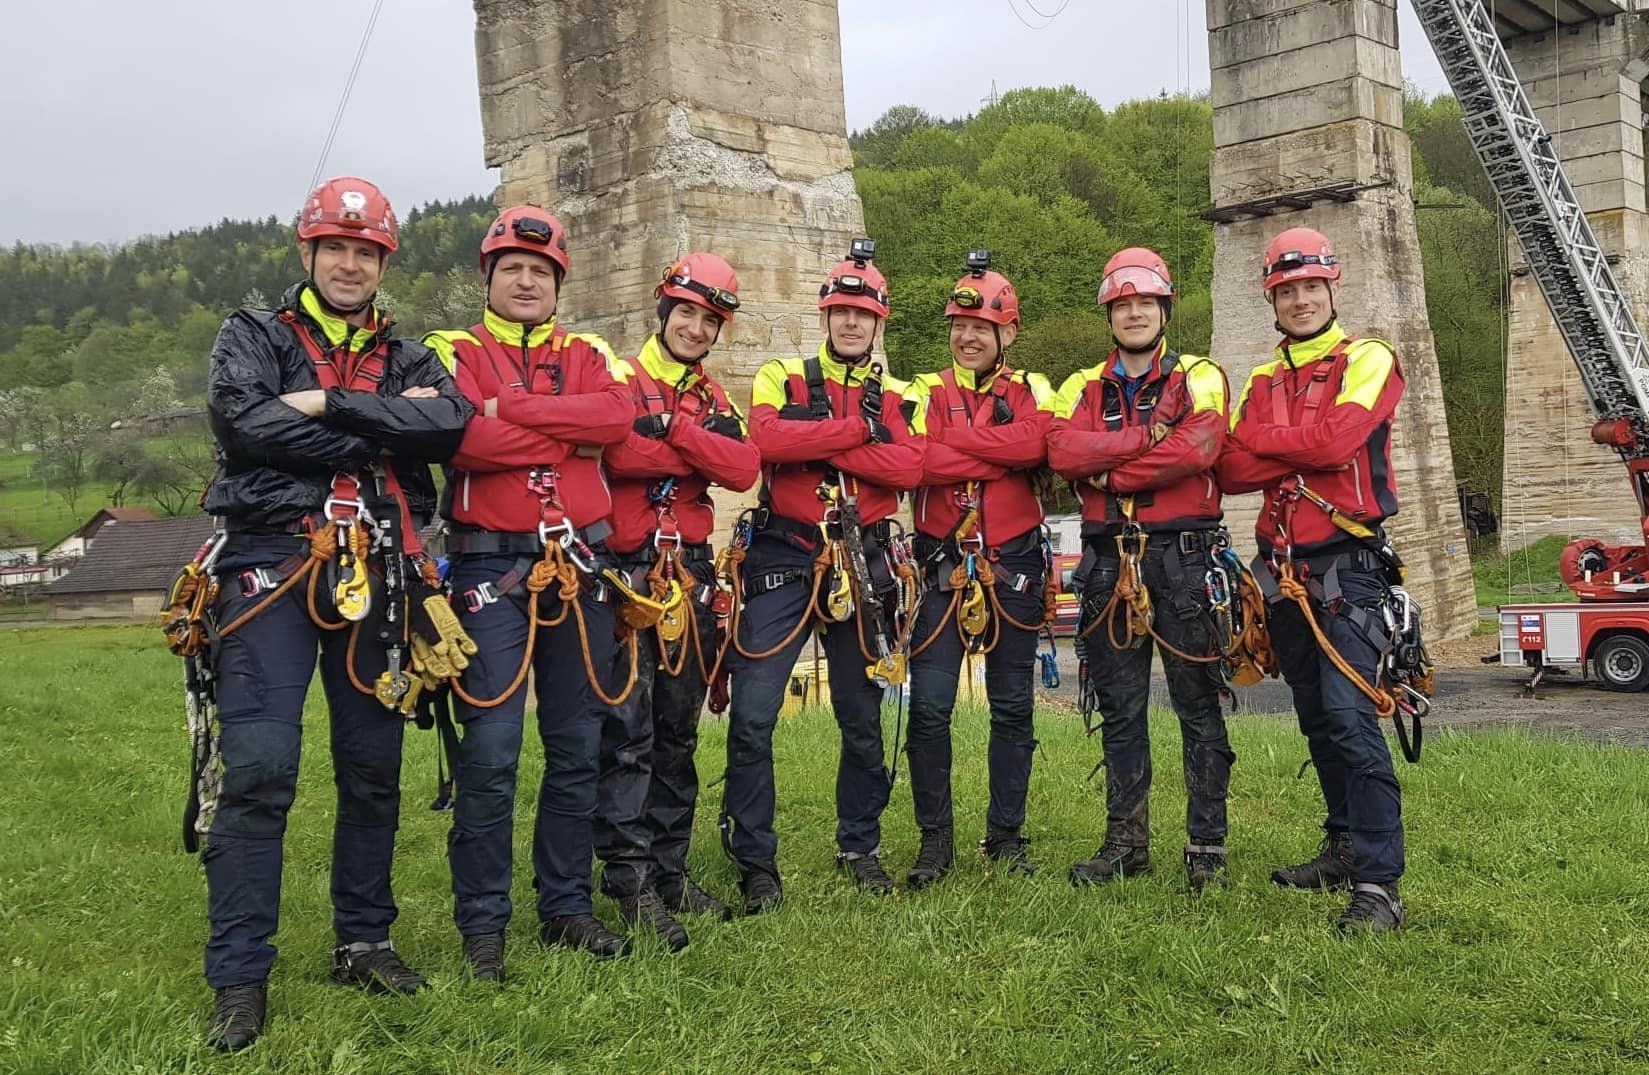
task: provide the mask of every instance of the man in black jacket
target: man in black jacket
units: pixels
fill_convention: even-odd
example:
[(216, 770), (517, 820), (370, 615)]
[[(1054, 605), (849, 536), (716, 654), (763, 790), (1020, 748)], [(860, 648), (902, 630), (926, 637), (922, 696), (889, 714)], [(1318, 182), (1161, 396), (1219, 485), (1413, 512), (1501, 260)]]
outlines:
[[(330, 739), (337, 795), (331, 886), (336, 936), (333, 980), (377, 992), (413, 993), (425, 982), (396, 956), (388, 936), (397, 912), (390, 888), (404, 719), (372, 690), (398, 672), (372, 621), (374, 606), (382, 606), (385, 567), (416, 575), (416, 529), (435, 509), (435, 490), (428, 465), (451, 457), (471, 410), (433, 351), (391, 335), (374, 299), (398, 234), (390, 203), (372, 183), (348, 177), (327, 181), (310, 194), (297, 224), (301, 258), (309, 278), (289, 289), (278, 312), (240, 309), (225, 322), (213, 347), (207, 405), (219, 468), (203, 502), (207, 511), (222, 517), (227, 534), (218, 562), (218, 693), (223, 780), (204, 855), (209, 897), (210, 936), (205, 951), (206, 978), (218, 995), (207, 1038), (220, 1049), (242, 1049), (261, 1034), (280, 898), (283, 831), (298, 779), (301, 710), (318, 657), (330, 713)], [(301, 585), (281, 586), (309, 562), (313, 532), (335, 537), (328, 560), (317, 559)], [(373, 518), (395, 517), (404, 543), (368, 551), (385, 527)]]

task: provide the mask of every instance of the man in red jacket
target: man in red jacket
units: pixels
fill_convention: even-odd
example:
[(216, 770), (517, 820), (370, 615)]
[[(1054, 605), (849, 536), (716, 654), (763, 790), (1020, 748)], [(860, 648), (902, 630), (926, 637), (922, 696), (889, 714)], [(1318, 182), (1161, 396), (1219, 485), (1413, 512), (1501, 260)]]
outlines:
[(883, 688), (868, 676), (858, 626), (871, 618), (859, 600), (842, 621), (834, 619), (815, 604), (814, 565), (824, 535), (839, 536), (839, 527), (827, 525), (826, 495), (840, 498), (830, 517), (852, 497), (860, 516), (866, 559), (877, 595), (892, 587), (885, 552), (902, 490), (915, 488), (921, 476), (922, 443), (911, 437), (900, 409), (904, 397), (872, 358), (873, 345), (890, 308), (886, 280), (869, 261), (875, 244), (855, 239), (852, 255), (832, 268), (820, 291), (821, 329), (827, 336), (815, 357), (774, 359), (757, 371), (749, 425), (763, 462), (762, 507), (755, 512), (741, 575), (743, 602), (728, 659), (733, 674), (722, 826), (724, 846), (739, 868), (747, 914), (772, 910), (783, 900), (777, 862), (772, 736), (786, 686), (816, 614), (830, 664), (832, 705), (843, 736), (837, 788), (839, 862), (849, 866), (857, 882), (874, 892), (891, 893), (892, 883), (879, 863), (880, 817), (890, 794), (890, 775), (884, 763), (880, 715)]
[(1093, 857), (1070, 868), (1072, 884), (1097, 884), (1150, 869), (1148, 799), (1152, 770), (1146, 722), (1153, 638), (1160, 651), (1170, 699), (1181, 724), (1189, 838), (1184, 858), (1192, 891), (1225, 877), (1228, 785), (1233, 755), (1220, 706), (1221, 681), (1207, 579), (1225, 539), (1213, 466), (1225, 438), (1226, 379), (1210, 358), (1174, 353), (1164, 341), (1175, 294), (1167, 266), (1156, 252), (1135, 247), (1116, 254), (1106, 266), (1097, 301), (1106, 308), (1117, 347), (1100, 365), (1072, 374), (1061, 390), (1049, 436), (1049, 460), (1055, 471), (1078, 484), (1090, 570), (1083, 595), (1083, 623), (1092, 684), (1098, 701), (1107, 781), (1107, 829), (1104, 844)]
[(950, 728), (964, 650), (984, 651), (991, 728), (988, 752), (990, 795), (984, 853), (1016, 871), (1030, 873), (1022, 831), (1034, 749), (1033, 676), (1048, 565), (1041, 533), (1043, 513), (1032, 479), (1043, 464), (1054, 393), (1043, 376), (1010, 368), (1005, 357), (1020, 328), (1020, 304), (1010, 280), (989, 268), (989, 251), (973, 251), (947, 306), (952, 367), (915, 378), (915, 431), (925, 436), (922, 484), (915, 497), (916, 554), (928, 584), (912, 638), (909, 756), (913, 799), (922, 841), (906, 882), (914, 890), (941, 879), (953, 860), (952, 751)]
[[(459, 389), (476, 409), (453, 461), (447, 490), (452, 588), (463, 626), (479, 647), (457, 691), (456, 717), (463, 727), (456, 777), (459, 791), (449, 840), (456, 918), (466, 958), (476, 978), (502, 979), (504, 930), (511, 911), (512, 820), (529, 669), (536, 675), (538, 727), (546, 758), (532, 842), (541, 941), (610, 957), (626, 953), (629, 941), (609, 931), (591, 912), (591, 862), (602, 712), (587, 668), (604, 674), (615, 662), (613, 593), (588, 570), (610, 532), (611, 503), (600, 459), (602, 447), (624, 442), (635, 418), (630, 389), (613, 372), (621, 363), (599, 337), (569, 331), (555, 319), (557, 296), (569, 265), (564, 226), (543, 208), (527, 205), (508, 208), (490, 225), (479, 250), (488, 298), (481, 322), (466, 330), (437, 332), (425, 340), (453, 364)], [(538, 562), (561, 551), (582, 569), (544, 582)]]
[[(1309, 581), (1315, 617), (1332, 646), (1367, 683), (1375, 683), (1381, 654), (1372, 630), (1400, 567), (1379, 529), (1398, 507), (1390, 455), (1391, 423), (1404, 388), (1403, 374), (1389, 343), (1349, 336), (1336, 322), (1341, 272), (1333, 247), (1321, 233), (1297, 227), (1281, 233), (1265, 251), (1264, 286), (1282, 335), (1273, 359), (1254, 369), (1234, 410), (1230, 443), (1219, 464), (1220, 484), (1227, 493), (1264, 491), (1256, 536), (1264, 566), (1255, 568), (1263, 584), (1289, 567)], [(1352, 902), (1336, 923), (1342, 931), (1396, 929), (1405, 919), (1397, 887), (1405, 862), (1399, 786), (1373, 704), (1324, 652), (1297, 602), (1282, 599), (1271, 604), (1270, 633), (1327, 806), (1326, 837), (1316, 859), (1275, 871), (1273, 881), (1290, 887), (1352, 889)], [(1352, 535), (1336, 521), (1335, 514), (1375, 533), (1373, 540)]]
[(655, 292), (660, 327), (626, 366), (636, 414), (628, 439), (607, 449), (604, 457), (612, 478), (613, 534), (608, 541), (621, 569), (643, 590), (652, 576), (692, 589), (682, 610), (640, 634), (636, 684), (625, 702), (611, 709), (603, 725), (596, 851), (604, 863), (602, 890), (617, 901), (622, 919), (657, 932), (673, 951), (687, 946), (689, 936), (674, 914), (707, 913), (724, 920), (732, 916), (727, 904), (703, 891), (688, 875), (686, 861), (699, 787), (694, 761), (699, 716), (716, 653), (716, 618), (710, 603), (716, 591), (710, 536), (715, 524), (712, 483), (742, 492), (755, 484), (761, 463), (742, 416), (701, 364), (738, 308), (738, 280), (731, 266), (717, 254), (691, 253), (667, 269)]

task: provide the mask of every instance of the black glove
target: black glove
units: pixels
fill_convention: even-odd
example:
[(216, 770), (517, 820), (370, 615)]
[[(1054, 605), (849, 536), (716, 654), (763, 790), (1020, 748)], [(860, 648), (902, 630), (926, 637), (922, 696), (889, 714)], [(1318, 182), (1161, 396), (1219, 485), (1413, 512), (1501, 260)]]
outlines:
[(886, 425), (874, 418), (866, 417), (866, 421), (869, 431), (870, 443), (877, 444), (887, 444), (892, 443), (891, 433)]
[(731, 414), (713, 414), (705, 421), (704, 428), (711, 432), (737, 440), (744, 440), (743, 428), (738, 418)]
[(633, 424), (633, 429), (636, 434), (651, 439), (663, 439), (668, 431), (664, 415), (654, 414), (637, 418)]

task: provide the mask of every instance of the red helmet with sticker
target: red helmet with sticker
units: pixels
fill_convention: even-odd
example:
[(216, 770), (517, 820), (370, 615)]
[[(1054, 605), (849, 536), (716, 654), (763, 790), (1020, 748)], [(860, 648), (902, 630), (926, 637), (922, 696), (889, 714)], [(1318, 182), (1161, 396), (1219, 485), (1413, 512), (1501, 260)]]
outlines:
[(1285, 231), (1272, 240), (1266, 249), (1263, 268), (1264, 288), (1268, 293), (1283, 282), (1307, 279), (1339, 280), (1342, 274), (1332, 243), (1321, 233), (1311, 228), (1297, 227)]
[(356, 238), (374, 243), (392, 254), (398, 247), (398, 224), (389, 200), (374, 183), (355, 177), (337, 177), (323, 182), (310, 193), (300, 214), (297, 229), (298, 240), (307, 242), (326, 237)]
[(1135, 295), (1171, 300), (1176, 294), (1169, 269), (1161, 256), (1148, 248), (1135, 247), (1121, 250), (1107, 262), (1097, 298), (1098, 305), (1107, 306), (1124, 297)]
[(490, 263), (495, 257), (511, 251), (522, 251), (546, 257), (557, 266), (561, 275), (565, 275), (569, 268), (565, 228), (555, 216), (542, 208), (531, 204), (506, 208), (490, 225), (480, 245), (479, 264), (482, 272), (486, 272)]
[(721, 317), (724, 323), (730, 323), (739, 305), (738, 293), (739, 281), (732, 266), (717, 254), (694, 251), (665, 270), (661, 281), (654, 291), (655, 298), (671, 298), (700, 305)]

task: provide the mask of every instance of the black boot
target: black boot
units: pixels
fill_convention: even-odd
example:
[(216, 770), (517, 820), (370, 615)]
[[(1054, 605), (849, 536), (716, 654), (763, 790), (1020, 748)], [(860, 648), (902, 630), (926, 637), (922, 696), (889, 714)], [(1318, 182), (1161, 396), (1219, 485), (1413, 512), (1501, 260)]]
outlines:
[(918, 853), (907, 875), (907, 886), (913, 890), (921, 889), (941, 879), (949, 870), (953, 861), (953, 837), (951, 829), (922, 829)]
[(1353, 855), (1351, 835), (1346, 832), (1330, 832), (1325, 838), (1316, 857), (1306, 863), (1278, 868), (1272, 875), (1272, 880), (1277, 884), (1289, 887), (1331, 890), (1347, 889), (1351, 888)]
[(775, 864), (740, 863), (739, 867), (746, 915), (755, 915), (775, 911), (782, 905), (784, 897), (780, 878)]
[(600, 920), (589, 914), (551, 917), (541, 923), (539, 934), (540, 942), (549, 947), (563, 947), (587, 952), (598, 958), (609, 959), (628, 955), (630, 948), (629, 940), (610, 931)]
[(620, 918), (629, 926), (646, 928), (662, 938), (671, 952), (678, 952), (688, 946), (689, 938), (683, 924), (672, 915), (656, 891), (649, 887), (634, 896), (620, 898), (618, 902)]
[(1125, 845), (1108, 840), (1090, 859), (1072, 866), (1068, 872), (1069, 880), (1074, 886), (1097, 885), (1122, 877), (1139, 875), (1150, 871), (1150, 862), (1147, 847)]
[(374, 993), (413, 994), (424, 988), (427, 984), (424, 978), (405, 964), (395, 952), (389, 941), (342, 944), (334, 948), (331, 978), (336, 983), (350, 985)]
[(657, 887), (660, 897), (668, 908), (676, 914), (708, 914), (721, 921), (729, 921), (733, 916), (733, 911), (728, 904), (704, 891), (688, 876), (662, 880)]
[(475, 980), (501, 982), (504, 978), (504, 951), (505, 933), (499, 932), (464, 936), (462, 945), (464, 958)]
[(876, 853), (865, 854), (843, 852), (838, 854), (837, 865), (846, 867), (852, 874), (856, 885), (869, 893), (880, 896), (888, 896), (894, 892), (894, 884), (891, 878), (882, 867)]
[(1396, 930), (1402, 927), (1405, 921), (1404, 909), (1398, 895), (1398, 887), (1395, 882), (1387, 883), (1357, 883), (1352, 886), (1352, 896), (1349, 906), (1337, 919), (1336, 927), (1343, 934), (1366, 932), (1375, 933)]
[(251, 1045), (262, 1033), (266, 1013), (267, 987), (265, 981), (224, 987), (216, 990), (215, 1002), (207, 1033), (207, 1043), (220, 1051), (238, 1051)]
[(1017, 829), (998, 829), (990, 826), (986, 838), (980, 842), (980, 850), (990, 862), (1003, 865), (1011, 873), (1030, 876), (1036, 872), (1028, 857), (1029, 839), (1022, 837)]
[(1184, 853), (1188, 884), (1192, 893), (1201, 893), (1210, 883), (1216, 883), (1223, 887), (1228, 887), (1230, 882), (1227, 866), (1227, 849), (1222, 845), (1194, 845), (1188, 845)]

